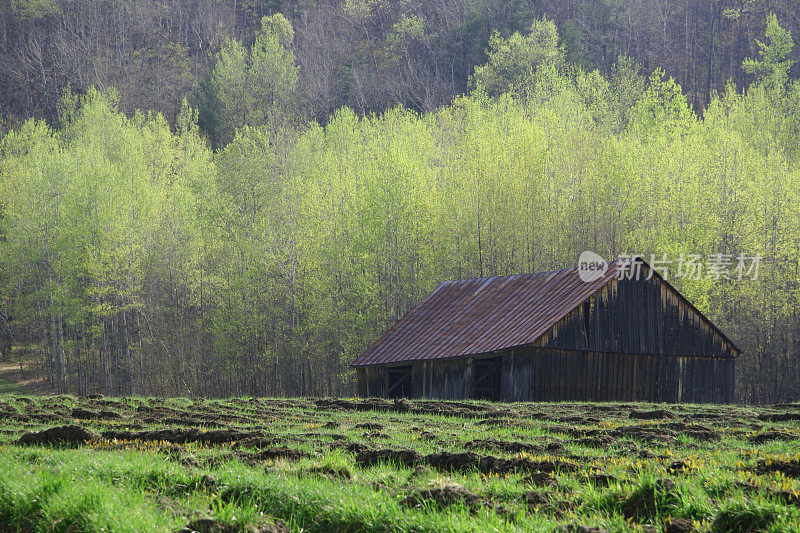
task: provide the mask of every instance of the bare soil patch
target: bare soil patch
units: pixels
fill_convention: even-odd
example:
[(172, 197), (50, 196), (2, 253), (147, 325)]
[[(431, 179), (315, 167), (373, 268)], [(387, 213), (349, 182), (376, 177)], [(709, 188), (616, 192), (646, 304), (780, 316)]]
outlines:
[(780, 473), (786, 476), (796, 478), (800, 478), (800, 461), (793, 459), (789, 460), (769, 459), (763, 459), (758, 461), (754, 469), (755, 472), (759, 474)]
[(760, 444), (777, 440), (780, 441), (791, 441), (800, 438), (796, 435), (780, 431), (766, 431), (746, 437), (748, 441), (755, 444)]
[(67, 425), (51, 428), (46, 430), (35, 432), (28, 432), (22, 435), (18, 441), (19, 445), (46, 445), (69, 446), (78, 446), (97, 439), (99, 437), (94, 433), (80, 426), (74, 425)]

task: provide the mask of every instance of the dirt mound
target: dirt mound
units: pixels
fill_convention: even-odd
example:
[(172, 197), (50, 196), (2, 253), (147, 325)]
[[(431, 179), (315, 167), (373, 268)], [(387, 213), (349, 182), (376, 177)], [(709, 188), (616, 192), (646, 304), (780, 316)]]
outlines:
[(556, 484), (555, 480), (550, 473), (544, 472), (533, 472), (520, 480), (520, 484), (521, 483), (529, 485), (542, 487), (547, 486), (551, 486)]
[(443, 508), (458, 504), (463, 504), (474, 512), (483, 507), (490, 507), (499, 510), (503, 510), (488, 498), (476, 494), (456, 483), (446, 483), (440, 486), (436, 486), (415, 490), (411, 492), (401, 501), (401, 505), (408, 508), (416, 508), (433, 505), (439, 508)]
[(430, 415), (457, 416), (472, 418), (507, 417), (514, 417), (515, 413), (492, 405), (476, 404), (466, 402), (442, 401), (417, 401), (413, 402), (403, 399), (398, 399), (391, 401), (379, 398), (372, 398), (360, 400), (349, 400), (330, 398), (322, 398), (314, 401), (315, 406), (319, 409), (328, 409), (366, 411), (372, 410), (381, 411), (410, 412), (416, 414)]
[(338, 479), (349, 480), (352, 476), (350, 470), (346, 467), (333, 467), (326, 465), (322, 465), (320, 466), (314, 466), (309, 469), (310, 473)]
[(348, 400), (329, 398), (322, 398), (314, 401), (315, 406), (320, 409), (333, 409), (346, 410), (367, 411), (371, 410), (384, 411), (392, 410), (394, 404), (386, 400), (378, 398), (373, 398), (362, 400)]
[(785, 505), (800, 506), (800, 497), (792, 491), (786, 490), (774, 490), (770, 492), (770, 496), (776, 499)]
[(423, 457), (417, 452), (413, 450), (401, 450), (381, 449), (379, 450), (364, 450), (356, 454), (356, 462), (360, 465), (365, 466), (369, 466), (385, 462), (393, 462), (408, 466), (415, 466), (423, 462)]
[(671, 518), (666, 521), (664, 528), (664, 533), (690, 533), (695, 531), (694, 524), (693, 520), (684, 518)]
[(516, 413), (511, 411), (493, 406), (460, 402), (437, 402), (429, 401), (427, 402), (417, 402), (414, 408), (410, 409), (410, 413), (423, 415), (446, 416), (450, 417), (455, 416), (466, 418), (485, 418), (489, 419), (504, 418), (516, 418)]
[(603, 434), (599, 434), (594, 436), (588, 436), (579, 438), (574, 441), (577, 444), (589, 447), (598, 448), (603, 448), (608, 446), (612, 444), (617, 441), (611, 436)]
[(794, 413), (781, 412), (777, 413), (763, 413), (758, 416), (758, 419), (764, 421), (775, 422), (796, 421), (800, 421), (800, 413)]
[(341, 441), (332, 443), (330, 447), (333, 449), (338, 448), (344, 448), (347, 452), (352, 453), (357, 455), (364, 452), (371, 451), (372, 449), (369, 445), (358, 442), (343, 442)]
[[(176, 533), (238, 533), (242, 530), (239, 525), (226, 525), (209, 518), (201, 518), (192, 521)], [(257, 524), (248, 525), (245, 529), (246, 533), (288, 533), (290, 530), (283, 521), (277, 520), (275, 521), (263, 521)]]
[(384, 425), (377, 423), (360, 423), (355, 425), (355, 428), (359, 429), (376, 430), (380, 430), (384, 429)]
[(37, 432), (28, 432), (22, 435), (18, 441), (19, 445), (51, 445), (74, 446), (82, 445), (86, 442), (96, 440), (99, 436), (78, 425), (66, 425)]
[(800, 403), (780, 403), (772, 405), (773, 408), (780, 409), (789, 409), (800, 410)]
[(98, 420), (119, 419), (120, 415), (115, 412), (106, 410), (104, 411), (93, 411), (80, 408), (76, 408), (71, 411), (71, 416), (77, 419), (88, 420)]
[(588, 474), (586, 479), (597, 486), (607, 487), (618, 482), (618, 478), (612, 475), (602, 472), (595, 472)]
[(394, 399), (394, 409), (399, 412), (407, 412), (411, 410), (412, 404), (407, 400), (402, 398)]
[(800, 478), (800, 461), (795, 459), (789, 460), (766, 459), (758, 461), (754, 469), (756, 473), (760, 474), (777, 473), (781, 473), (786, 476), (796, 478)]
[(525, 503), (530, 506), (542, 505), (548, 503), (549, 499), (543, 494), (539, 492), (533, 491), (528, 491), (522, 494), (522, 498)]
[(524, 457), (508, 459), (500, 458), (489, 455), (484, 456), (471, 452), (440, 452), (424, 456), (413, 450), (403, 450), (381, 449), (379, 450), (364, 450), (356, 454), (356, 461), (359, 465), (368, 466), (384, 462), (393, 462), (407, 466), (415, 466), (421, 464), (425, 464), (441, 471), (456, 472), (478, 471), (483, 473), (504, 474), (515, 472), (539, 472), (550, 473), (558, 471), (577, 471), (577, 465), (558, 460), (546, 461), (535, 461)]
[(666, 512), (678, 502), (678, 497), (674, 493), (676, 486), (674, 482), (668, 479), (659, 479), (654, 483), (645, 485), (636, 491), (626, 500), (622, 506), (622, 512), (626, 519), (641, 522), (649, 521), (660, 513)]
[(590, 527), (581, 525), (573, 524), (567, 524), (569, 525), (560, 526), (554, 531), (557, 533), (607, 533), (607, 530), (596, 527)]
[(472, 452), (453, 453), (441, 452), (425, 456), (425, 463), (439, 470), (460, 472), (476, 470), (486, 474), (490, 473), (497, 474), (506, 474), (514, 472), (541, 472), (550, 473), (558, 471), (574, 471), (578, 468), (573, 464), (557, 460), (549, 461), (536, 461), (526, 458), (503, 459), (492, 456), (481, 456)]
[(103, 437), (110, 440), (147, 441), (164, 441), (176, 444), (195, 443), (212, 444), (221, 444), (239, 442), (251, 445), (267, 444), (272, 441), (264, 441), (261, 434), (257, 432), (247, 432), (227, 429), (203, 431), (197, 428), (179, 429), (168, 429), (141, 431), (132, 431), (110, 430), (102, 433)]
[(285, 459), (294, 460), (310, 457), (310, 453), (282, 446), (273, 448), (267, 449), (252, 453), (244, 452), (239, 452), (235, 455), (246, 464), (251, 465), (256, 464), (259, 462), (281, 458)]
[(667, 471), (671, 474), (677, 474), (684, 473), (694, 468), (693, 463), (689, 460), (677, 460), (670, 463), (667, 467)]
[(649, 410), (635, 410), (635, 409), (629, 412), (629, 418), (634, 419), (652, 420), (657, 419), (674, 418), (675, 416), (672, 412), (665, 410), (661, 409)]
[(748, 441), (755, 444), (760, 444), (776, 440), (785, 441), (797, 440), (799, 436), (788, 433), (779, 431), (767, 431), (746, 437)]
[(200, 427), (218, 427), (226, 425), (226, 422), (219, 420), (209, 420), (205, 418), (197, 418), (169, 417), (163, 418), (155, 416), (141, 418), (141, 422), (145, 424), (170, 425)]
[(542, 446), (522, 442), (497, 440), (493, 438), (472, 440), (464, 444), (465, 449), (493, 449), (511, 453), (516, 453), (525, 452), (529, 453), (540, 452), (544, 449)]
[(615, 429), (610, 434), (616, 437), (626, 437), (650, 443), (656, 442), (661, 443), (673, 442), (677, 434), (675, 431), (664, 427), (648, 425), (632, 425), (630, 426), (622, 426)]
[(437, 440), (438, 438), (436, 434), (432, 432), (424, 430), (420, 432), (419, 437), (422, 440)]
[(447, 452), (442, 452), (429, 455), (425, 457), (425, 463), (439, 470), (452, 471), (482, 470), (481, 459), (498, 459), (491, 456), (481, 456), (472, 452), (453, 453)]

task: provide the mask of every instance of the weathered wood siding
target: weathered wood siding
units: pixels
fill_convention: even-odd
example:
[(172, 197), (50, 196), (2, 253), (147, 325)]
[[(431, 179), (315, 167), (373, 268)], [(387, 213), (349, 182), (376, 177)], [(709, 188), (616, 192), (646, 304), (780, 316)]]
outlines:
[(729, 343), (669, 285), (656, 276), (649, 280), (613, 279), (558, 323), (535, 344), (539, 346), (562, 349), (616, 353), (659, 354), (682, 356), (693, 355), (697, 356), (732, 357), (736, 355)]
[[(500, 397), (502, 401), (634, 401), (708, 403), (731, 403), (734, 397), (734, 358), (725, 358), (613, 353), (527, 347), (503, 352), (503, 358)], [(472, 356), (445, 361), (418, 362), (413, 365), (412, 398), (465, 399), (472, 397)], [(371, 367), (358, 370), (359, 394), (366, 397), (385, 397), (389, 367)]]
[(513, 350), (505, 356), (509, 361), (503, 368), (502, 398), (508, 401), (549, 401), (572, 400), (599, 401), (631, 401), (725, 403), (733, 401), (733, 376), (735, 360), (730, 358), (686, 357), (663, 355), (629, 354), (535, 348)]
[[(467, 399), (471, 396), (472, 373), (472, 358), (459, 358), (445, 361), (426, 361), (414, 363), (412, 367), (412, 398)], [(378, 367), (367, 367), (358, 369), (358, 392), (361, 397), (384, 397), (388, 388), (388, 370), (391, 366), (380, 366)]]

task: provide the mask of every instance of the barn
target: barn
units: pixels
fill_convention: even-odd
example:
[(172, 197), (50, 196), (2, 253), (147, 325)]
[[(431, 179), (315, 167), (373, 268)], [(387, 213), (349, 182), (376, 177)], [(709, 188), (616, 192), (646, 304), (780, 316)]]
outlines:
[(542, 273), (444, 282), (410, 311), (351, 364), (356, 370), (360, 396), (455, 399), (485, 399), (499, 401), (630, 401), (730, 403), (734, 398), (734, 362), (741, 352), (732, 341), (646, 262), (639, 259), (611, 262), (591, 280), (576, 268)]

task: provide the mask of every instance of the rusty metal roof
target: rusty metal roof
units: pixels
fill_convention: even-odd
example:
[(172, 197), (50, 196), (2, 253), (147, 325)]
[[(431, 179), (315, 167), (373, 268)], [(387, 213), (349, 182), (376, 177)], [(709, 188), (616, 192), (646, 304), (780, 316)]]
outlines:
[(606, 273), (594, 281), (586, 282), (579, 277), (577, 268), (566, 269), (542, 273), (443, 282), (437, 289), (418, 304), (350, 365), (353, 366), (383, 365), (406, 361), (441, 359), (484, 353), (532, 343), (586, 299), (618, 274), (619, 270), (628, 264), (628, 260), (611, 262)]

